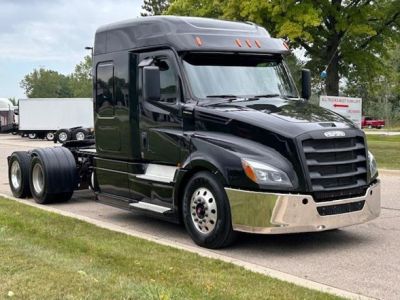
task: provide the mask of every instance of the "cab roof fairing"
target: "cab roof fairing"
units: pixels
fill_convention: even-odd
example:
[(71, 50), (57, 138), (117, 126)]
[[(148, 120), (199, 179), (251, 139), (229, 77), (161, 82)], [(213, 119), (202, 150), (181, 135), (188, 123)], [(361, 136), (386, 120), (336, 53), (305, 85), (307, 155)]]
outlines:
[[(170, 46), (179, 52), (184, 51), (225, 52), (223, 51), (236, 52), (270, 53), (275, 54), (289, 54), (290, 52), (281, 39), (271, 38), (265, 28), (252, 24), (203, 18), (187, 17), (163, 16), (154, 16), (134, 19), (103, 26), (96, 31), (94, 53), (96, 55), (126, 50), (131, 50), (148, 47)], [(201, 45), (196, 41), (200, 39)]]

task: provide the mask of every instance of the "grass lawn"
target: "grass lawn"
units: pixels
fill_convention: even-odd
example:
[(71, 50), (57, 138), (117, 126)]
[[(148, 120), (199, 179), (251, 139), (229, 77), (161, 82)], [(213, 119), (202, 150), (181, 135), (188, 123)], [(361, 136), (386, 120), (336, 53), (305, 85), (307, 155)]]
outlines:
[(393, 169), (400, 169), (400, 135), (393, 136), (383, 135), (367, 135), (368, 145), (369, 149), (374, 155), (377, 161), (378, 168)]
[(187, 299), (337, 299), (336, 297), (300, 287), (248, 271), (240, 267), (216, 260), (204, 258), (195, 254), (160, 245), (126, 235), (99, 228), (93, 225), (74, 219), (47, 212), (10, 200), (0, 198), (0, 299)]

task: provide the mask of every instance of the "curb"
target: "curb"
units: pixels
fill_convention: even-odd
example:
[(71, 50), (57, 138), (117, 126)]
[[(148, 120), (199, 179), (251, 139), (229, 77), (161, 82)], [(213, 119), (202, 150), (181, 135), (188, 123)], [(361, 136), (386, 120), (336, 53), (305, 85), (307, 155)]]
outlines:
[(273, 278), (307, 288), (349, 299), (366, 300), (376, 299), (344, 290), (289, 274), (252, 263), (220, 254), (216, 251), (189, 245), (181, 244), (165, 238), (158, 238), (146, 233), (132, 229), (128, 229), (123, 227), (70, 212), (61, 210), (56, 208), (42, 205), (32, 202), (15, 198), (6, 194), (0, 193), (0, 196), (20, 203), (46, 211), (73, 218), (92, 224), (98, 227), (129, 235), (166, 246), (190, 252), (208, 258), (216, 259), (242, 267), (253, 272), (269, 276)]
[(378, 169), (378, 173), (381, 175), (396, 176), (400, 176), (400, 170), (383, 169)]

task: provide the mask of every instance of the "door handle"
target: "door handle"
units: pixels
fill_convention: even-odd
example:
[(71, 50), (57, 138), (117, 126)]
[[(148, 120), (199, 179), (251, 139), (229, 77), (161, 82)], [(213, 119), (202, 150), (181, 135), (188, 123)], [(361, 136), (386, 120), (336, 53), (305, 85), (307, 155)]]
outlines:
[(148, 140), (148, 136), (147, 132), (143, 132), (142, 131), (141, 136), (142, 149), (148, 151), (149, 145)]

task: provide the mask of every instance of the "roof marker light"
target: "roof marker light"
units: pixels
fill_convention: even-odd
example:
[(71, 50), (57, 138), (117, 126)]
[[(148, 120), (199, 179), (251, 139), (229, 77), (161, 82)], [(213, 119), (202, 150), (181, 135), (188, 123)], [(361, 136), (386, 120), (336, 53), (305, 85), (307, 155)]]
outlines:
[(255, 43), (258, 48), (261, 48), (261, 44), (259, 40), (255, 40)]
[(251, 43), (249, 39), (245, 39), (247, 40), (245, 41), (248, 47), (251, 48), (252, 47)]
[(237, 46), (242, 47), (242, 43), (240, 39), (236, 39), (235, 41), (237, 45)]
[(195, 39), (196, 43), (199, 47), (202, 46), (203, 43), (201, 38), (200, 37), (196, 37)]

